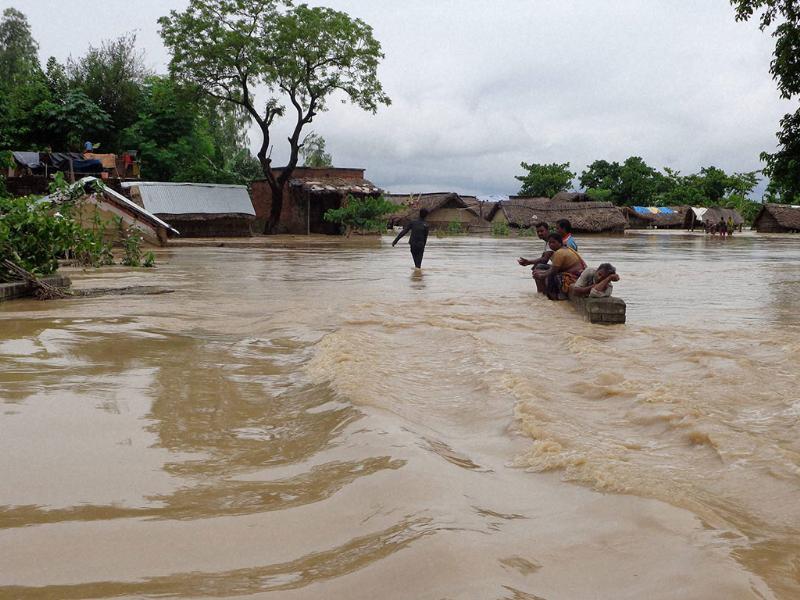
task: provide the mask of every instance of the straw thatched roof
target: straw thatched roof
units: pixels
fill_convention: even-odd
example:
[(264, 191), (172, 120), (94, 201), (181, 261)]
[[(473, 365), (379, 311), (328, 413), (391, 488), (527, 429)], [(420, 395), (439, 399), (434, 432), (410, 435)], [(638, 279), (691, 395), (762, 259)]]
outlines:
[(337, 193), (343, 195), (351, 194), (358, 195), (376, 195), (380, 194), (381, 190), (371, 182), (362, 178), (334, 177), (327, 177), (314, 180), (302, 178), (294, 178), (290, 180), (289, 185), (293, 188), (299, 188), (312, 194), (329, 193)]
[(470, 208), (461, 196), (452, 192), (441, 192), (437, 193), (409, 194), (391, 194), (383, 196), (389, 201), (398, 206), (398, 211), (387, 216), (391, 226), (403, 226), (417, 217), (419, 209), (426, 208), (435, 221), (434, 212), (440, 209), (454, 209), (462, 213), (461, 217), (456, 217), (465, 224), (469, 222), (471, 229), (489, 226), (474, 209)]
[(557, 193), (552, 199), (553, 202), (593, 202), (592, 198), (585, 193), (581, 192), (571, 192), (563, 191)]
[(545, 221), (552, 225), (559, 219), (565, 219), (569, 220), (575, 232), (586, 232), (590, 233), (612, 231), (623, 231), (626, 223), (625, 219), (621, 212), (610, 202), (556, 202), (546, 198), (519, 198), (513, 197), (508, 201), (499, 203), (494, 212), (502, 210), (508, 220), (509, 224), (527, 228), (537, 221)]
[[(629, 225), (642, 224), (648, 227), (663, 228), (678, 228), (683, 227), (686, 213), (690, 208), (687, 206), (673, 206), (671, 207), (620, 207), (628, 221)], [(666, 208), (672, 212), (652, 212), (651, 208), (661, 209)], [(644, 211), (636, 209), (646, 208)]]
[(800, 231), (800, 206), (770, 203), (766, 203), (760, 210), (754, 221), (753, 226), (757, 231), (762, 232)]

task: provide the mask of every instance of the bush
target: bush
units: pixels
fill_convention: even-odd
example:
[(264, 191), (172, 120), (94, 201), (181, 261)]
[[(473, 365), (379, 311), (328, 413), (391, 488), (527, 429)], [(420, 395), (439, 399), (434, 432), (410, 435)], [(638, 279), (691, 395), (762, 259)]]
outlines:
[(518, 237), (531, 237), (535, 234), (534, 233), (533, 229), (530, 227), (524, 227), (519, 229), (518, 233)]
[(324, 213), (324, 220), (344, 225), (348, 238), (353, 231), (366, 232), (378, 232), (386, 229), (387, 223), (385, 215), (398, 211), (398, 207), (381, 196), (376, 197), (370, 196), (358, 198), (348, 194), (342, 207), (337, 209), (330, 209)]
[(510, 230), (508, 224), (503, 222), (492, 222), (492, 235), (500, 237), (508, 237)]
[(448, 223), (447, 232), (450, 235), (458, 235), (464, 233), (464, 230), (461, 223), (457, 221), (452, 221)]
[[(109, 247), (102, 241), (102, 233), (84, 229), (71, 217), (71, 206), (63, 206), (59, 212), (53, 213), (50, 204), (35, 201), (33, 198), (0, 198), (0, 260), (7, 259), (38, 276), (50, 276), (58, 267), (58, 258), (73, 258), (86, 266), (96, 266), (107, 263), (111, 256)], [(0, 280), (8, 281), (17, 278), (0, 267)]]

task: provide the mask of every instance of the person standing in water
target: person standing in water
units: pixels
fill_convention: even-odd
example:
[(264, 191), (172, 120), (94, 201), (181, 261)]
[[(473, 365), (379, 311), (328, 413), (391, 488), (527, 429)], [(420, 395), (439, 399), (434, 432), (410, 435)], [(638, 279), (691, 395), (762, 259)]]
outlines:
[(429, 231), (429, 227), (425, 220), (428, 214), (428, 210), (423, 208), (419, 212), (419, 218), (408, 223), (392, 242), (392, 246), (395, 246), (400, 239), (405, 235), (410, 232), (409, 243), (412, 256), (417, 269), (421, 268), (422, 261)]

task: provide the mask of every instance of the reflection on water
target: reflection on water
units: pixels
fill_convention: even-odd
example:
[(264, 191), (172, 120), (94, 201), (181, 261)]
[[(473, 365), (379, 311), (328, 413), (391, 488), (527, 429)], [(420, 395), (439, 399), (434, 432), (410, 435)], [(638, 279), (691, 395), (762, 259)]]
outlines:
[[(430, 240), (424, 272), (412, 270), (407, 255), (378, 244), (251, 249), (181, 249), (168, 252), (157, 272), (92, 272), (75, 276), (81, 287), (147, 284), (176, 288), (171, 295), (0, 304), (0, 468), (0, 592), (0, 598), (65, 598), (143, 596), (227, 597), (273, 592), (279, 597), (429, 597), (546, 598), (567, 597), (672, 597), (673, 582), (693, 570), (682, 597), (791, 598), (800, 594), (800, 453), (796, 365), (800, 354), (800, 238), (744, 234), (728, 240), (670, 232), (578, 239), (588, 263), (614, 262), (623, 278), (615, 289), (628, 303), (628, 325), (597, 328), (581, 321), (569, 305), (536, 298), (528, 271), (516, 265), (516, 256), (537, 254), (539, 241), (460, 238)], [(582, 576), (563, 567), (579, 563)]]

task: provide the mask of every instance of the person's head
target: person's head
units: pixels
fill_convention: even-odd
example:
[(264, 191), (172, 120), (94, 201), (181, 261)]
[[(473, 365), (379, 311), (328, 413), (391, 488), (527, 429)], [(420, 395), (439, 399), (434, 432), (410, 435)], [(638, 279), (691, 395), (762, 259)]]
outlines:
[(548, 235), (547, 239), (550, 249), (555, 252), (563, 247), (563, 243), (561, 235), (557, 233), (553, 233)]
[(562, 236), (562, 237), (572, 233), (572, 227), (570, 221), (566, 219), (559, 219), (556, 223), (557, 230)]
[(534, 227), (538, 237), (543, 240), (547, 240), (549, 235), (549, 225), (545, 222), (541, 221), (536, 223)]
[(429, 212), (427, 209), (423, 208), (421, 210), (420, 208), (419, 215), (420, 219), (424, 220), (428, 216)]
[(616, 268), (612, 264), (608, 263), (601, 263), (597, 268), (595, 274), (595, 280), (600, 281), (611, 275), (616, 273)]

